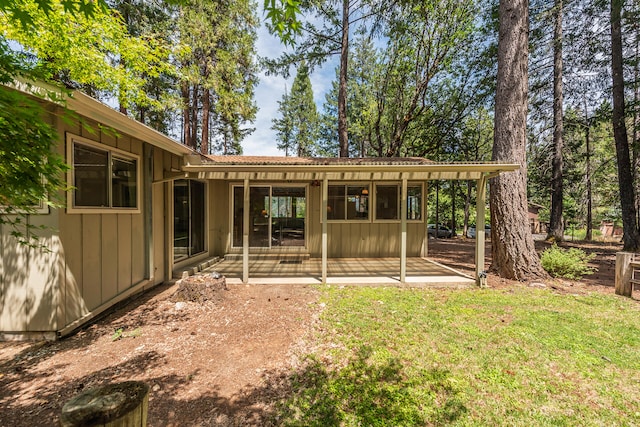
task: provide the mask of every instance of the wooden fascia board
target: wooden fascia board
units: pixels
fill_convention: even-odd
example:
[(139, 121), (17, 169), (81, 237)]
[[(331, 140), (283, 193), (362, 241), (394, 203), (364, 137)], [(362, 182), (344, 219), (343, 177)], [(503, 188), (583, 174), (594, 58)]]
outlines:
[(132, 119), (125, 115), (105, 105), (78, 91), (74, 91), (71, 97), (66, 98), (67, 108), (74, 111), (78, 114), (94, 120), (101, 124), (112, 128), (117, 132), (125, 133), (159, 148), (176, 155), (190, 155), (194, 153), (191, 149), (177, 142), (165, 135)]
[(310, 174), (321, 176), (325, 173), (333, 179), (341, 179), (341, 175), (360, 174), (364, 175), (380, 173), (395, 174), (399, 177), (401, 173), (410, 173), (416, 179), (435, 179), (444, 174), (456, 174), (457, 178), (448, 179), (478, 179), (482, 174), (492, 178), (503, 172), (510, 172), (519, 169), (519, 165), (515, 164), (444, 164), (400, 166), (396, 165), (214, 165), (210, 164), (200, 165), (187, 164), (182, 167), (183, 171), (193, 174), (198, 177), (206, 179), (207, 175), (218, 178), (239, 179), (247, 177), (253, 180), (255, 176), (266, 175), (286, 175), (285, 179), (308, 179)]
[(24, 93), (32, 95), (51, 103), (70, 110), (81, 116), (94, 120), (102, 125), (112, 128), (117, 132), (124, 133), (176, 155), (192, 155), (197, 153), (184, 145), (153, 129), (141, 123), (78, 91), (72, 91), (70, 95), (68, 91), (43, 82), (31, 83), (17, 78), (13, 83), (7, 86)]

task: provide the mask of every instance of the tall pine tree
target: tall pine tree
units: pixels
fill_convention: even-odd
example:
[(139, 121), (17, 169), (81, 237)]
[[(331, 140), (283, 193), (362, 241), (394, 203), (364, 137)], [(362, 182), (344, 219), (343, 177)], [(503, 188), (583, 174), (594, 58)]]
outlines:
[(318, 140), (318, 134), (319, 118), (313, 96), (313, 92), (309, 74), (309, 67), (303, 61), (299, 67), (290, 92), (283, 95), (283, 99), (279, 103), (279, 111), (282, 117), (273, 119), (272, 129), (277, 130), (278, 148), (285, 151), (287, 155), (294, 153), (300, 157), (313, 155), (316, 151)]

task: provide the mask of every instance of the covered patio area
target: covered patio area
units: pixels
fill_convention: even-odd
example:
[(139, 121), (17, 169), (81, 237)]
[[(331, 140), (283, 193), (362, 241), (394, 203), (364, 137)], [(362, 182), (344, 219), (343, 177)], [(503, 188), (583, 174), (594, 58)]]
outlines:
[[(248, 284), (319, 284), (323, 283), (334, 284), (361, 284), (385, 286), (398, 286), (403, 284), (399, 275), (400, 265), (400, 258), (331, 258), (327, 263), (327, 280), (322, 280), (322, 259), (315, 258), (305, 259), (288, 259), (265, 258), (251, 260)], [(466, 287), (475, 285), (475, 279), (439, 263), (425, 258), (409, 257), (406, 261), (406, 276), (404, 286)], [(225, 276), (228, 284), (243, 284), (243, 264), (242, 259), (235, 260), (231, 259), (219, 262), (207, 268), (202, 272), (218, 272)]]

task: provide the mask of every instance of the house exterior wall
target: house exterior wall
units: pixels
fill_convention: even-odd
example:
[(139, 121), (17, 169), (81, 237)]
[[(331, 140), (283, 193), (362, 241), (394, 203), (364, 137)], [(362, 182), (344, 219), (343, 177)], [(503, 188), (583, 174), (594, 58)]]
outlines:
[[(363, 221), (359, 222), (328, 222), (328, 257), (339, 258), (372, 257), (400, 257), (401, 227), (400, 222)], [(242, 185), (242, 182), (217, 180), (210, 182), (210, 254), (216, 256), (222, 256), (229, 253), (242, 254), (242, 248), (231, 248), (231, 185)], [(321, 186), (308, 186), (307, 203), (306, 248), (294, 247), (251, 248), (251, 254), (262, 253), (307, 253), (312, 257), (322, 257), (322, 228), (320, 211), (321, 203)], [(407, 256), (416, 257), (424, 254), (425, 236), (425, 222), (407, 222)], [(300, 185), (304, 182), (290, 182), (286, 183), (251, 181), (249, 185)]]
[(164, 282), (168, 272), (167, 251), (168, 243), (165, 216), (167, 201), (167, 184), (161, 181), (166, 173), (181, 169), (182, 158), (126, 134), (102, 129), (97, 122), (83, 118), (70, 123), (59, 118), (60, 114), (52, 114), (48, 119), (58, 130), (59, 138), (56, 150), (69, 164), (73, 160), (66, 158), (66, 135), (69, 133), (108, 147), (139, 155), (139, 212), (125, 213), (111, 213), (106, 209), (93, 213), (69, 213), (65, 207), (50, 210), (48, 214), (30, 215), (29, 222), (35, 225), (46, 225), (47, 229), (39, 234), (46, 250), (21, 247), (9, 234), (11, 230), (6, 226), (0, 228), (0, 338), (55, 338), (60, 331), (76, 327), (133, 292)]

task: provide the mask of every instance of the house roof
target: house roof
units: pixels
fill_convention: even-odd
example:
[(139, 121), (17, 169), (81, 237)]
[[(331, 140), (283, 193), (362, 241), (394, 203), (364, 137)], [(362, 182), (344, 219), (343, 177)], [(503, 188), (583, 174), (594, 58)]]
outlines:
[(42, 82), (35, 84), (17, 80), (12, 85), (6, 86), (11, 88), (40, 98), (69, 109), (84, 117), (92, 119), (104, 126), (112, 128), (118, 132), (124, 133), (179, 156), (198, 154), (190, 148), (155, 130), (125, 115), (77, 90), (70, 93), (52, 85)]
[(335, 157), (330, 158), (324, 157), (288, 157), (266, 156), (208, 156), (203, 164), (229, 165), (306, 165), (322, 166), (324, 165), (343, 165), (348, 166), (357, 165), (361, 166), (366, 165), (370, 166), (377, 165), (421, 165), (434, 164), (436, 163), (425, 158), (411, 157), (353, 158)]
[(293, 180), (323, 180), (321, 179), (352, 181), (359, 180), (399, 180), (405, 177), (409, 180), (447, 179), (476, 180), (483, 176), (492, 177), (504, 172), (517, 170), (520, 165), (490, 162), (456, 162), (452, 163), (436, 162), (424, 158), (410, 157), (380, 158), (322, 158), (300, 157), (246, 156), (209, 156), (202, 158), (192, 156), (186, 159), (183, 169), (191, 178), (237, 180), (245, 179), (266, 181)]

